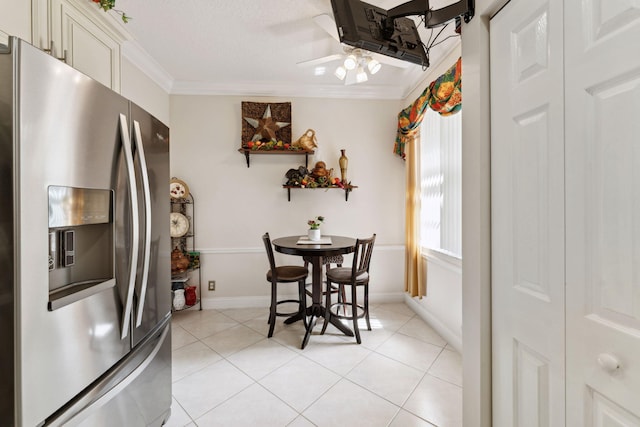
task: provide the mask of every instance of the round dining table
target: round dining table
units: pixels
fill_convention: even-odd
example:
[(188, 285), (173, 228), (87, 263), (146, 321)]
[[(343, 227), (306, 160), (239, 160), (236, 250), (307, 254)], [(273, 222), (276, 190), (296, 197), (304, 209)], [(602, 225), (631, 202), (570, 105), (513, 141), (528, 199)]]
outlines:
[[(330, 235), (332, 236), (322, 236), (324, 241), (330, 241), (330, 243), (298, 243), (302, 240), (307, 241), (306, 236), (290, 236), (274, 239), (272, 243), (276, 251), (285, 254), (300, 256), (311, 263), (312, 267), (312, 306), (307, 308), (307, 316), (309, 316), (305, 333), (302, 343), (301, 348), (304, 349), (308, 342), (312, 331), (316, 324), (318, 318), (325, 317), (325, 308), (322, 301), (323, 285), (322, 270), (324, 257), (336, 256), (354, 252), (357, 239), (348, 237)], [(334, 317), (330, 316), (324, 321), (328, 321), (345, 334), (352, 337), (354, 332)]]

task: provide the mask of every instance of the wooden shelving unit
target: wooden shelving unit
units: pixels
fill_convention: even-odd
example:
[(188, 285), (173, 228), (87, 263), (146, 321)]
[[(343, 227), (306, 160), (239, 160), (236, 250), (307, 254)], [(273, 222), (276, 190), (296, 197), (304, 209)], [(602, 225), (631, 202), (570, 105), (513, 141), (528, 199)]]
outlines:
[(309, 150), (276, 150), (278, 149), (266, 150), (262, 149), (254, 150), (247, 148), (239, 148), (237, 152), (243, 153), (245, 156), (248, 169), (250, 166), (250, 156), (253, 155), (305, 155), (305, 167), (308, 167), (308, 159), (309, 155), (313, 155), (315, 151)]
[(358, 188), (357, 186), (349, 185), (344, 186), (344, 188), (338, 186), (322, 187), (309, 187), (291, 186), (283, 185), (283, 188), (287, 189), (287, 193), (288, 201), (291, 201), (291, 189), (302, 190), (333, 190), (337, 189), (345, 192), (345, 201), (348, 201), (349, 194), (353, 189)]

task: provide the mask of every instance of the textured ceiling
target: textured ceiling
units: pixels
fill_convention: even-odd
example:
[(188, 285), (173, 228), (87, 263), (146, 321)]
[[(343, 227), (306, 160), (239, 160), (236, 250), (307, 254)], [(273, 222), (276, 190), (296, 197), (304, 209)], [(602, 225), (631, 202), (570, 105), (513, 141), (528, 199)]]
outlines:
[[(318, 14), (332, 14), (330, 0), (117, 0), (116, 7), (134, 18), (122, 27), (135, 39), (136, 49), (142, 49), (169, 75), (171, 93), (203, 93), (274, 94), (314, 96), (340, 96), (374, 98), (403, 98), (423, 79), (424, 71), (421, 66), (405, 63), (410, 66), (403, 69), (384, 64), (381, 70), (366, 82), (347, 86), (332, 74), (340, 63), (339, 59), (322, 64), (326, 69), (326, 75), (316, 75), (316, 67), (296, 65), (300, 62), (343, 52), (342, 46), (312, 20)], [(429, 54), (433, 65), (460, 40), (451, 38), (433, 49)], [(369, 0), (371, 4), (387, 9), (404, 2), (387, 0)], [(452, 2), (432, 0), (431, 7), (439, 8)], [(431, 30), (420, 28), (421, 37), (426, 44)], [(453, 33), (452, 23), (440, 39)]]

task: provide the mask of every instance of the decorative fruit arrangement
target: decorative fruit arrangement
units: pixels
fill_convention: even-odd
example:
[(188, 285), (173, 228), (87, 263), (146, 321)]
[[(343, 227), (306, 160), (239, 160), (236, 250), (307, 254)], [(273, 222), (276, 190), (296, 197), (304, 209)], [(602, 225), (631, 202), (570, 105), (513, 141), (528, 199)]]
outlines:
[(248, 141), (243, 144), (243, 148), (247, 149), (256, 150), (279, 150), (286, 151), (284, 150), (294, 151), (305, 150), (300, 147), (295, 147), (288, 143), (285, 143), (281, 140), (277, 141), (272, 139), (273, 140), (266, 140)]
[(284, 175), (287, 179), (284, 185), (286, 186), (306, 188), (330, 188), (332, 187), (345, 188), (345, 186), (338, 177), (332, 177), (328, 174), (318, 176), (318, 170), (316, 166), (313, 171), (309, 171), (306, 167), (302, 166), (296, 169), (291, 169)]

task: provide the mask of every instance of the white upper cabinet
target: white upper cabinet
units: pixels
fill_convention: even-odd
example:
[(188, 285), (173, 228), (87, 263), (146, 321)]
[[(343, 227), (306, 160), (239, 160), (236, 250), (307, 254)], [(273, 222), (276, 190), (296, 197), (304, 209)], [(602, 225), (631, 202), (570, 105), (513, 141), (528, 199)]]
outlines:
[(33, 30), (33, 44), (42, 49), (47, 50), (53, 55), (108, 87), (119, 93), (121, 69), (120, 62), (120, 45), (127, 37), (124, 32), (120, 31), (109, 16), (99, 9), (96, 4), (88, 0), (33, 0), (32, 8)]
[(2, 0), (0, 10), (0, 44), (6, 44), (10, 35), (19, 37), (25, 40), (29, 41), (31, 36), (31, 8), (28, 2), (21, 0)]

